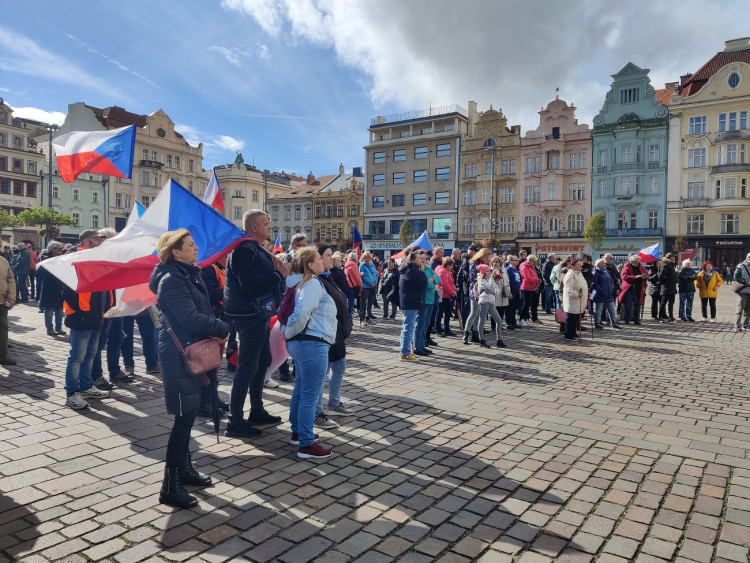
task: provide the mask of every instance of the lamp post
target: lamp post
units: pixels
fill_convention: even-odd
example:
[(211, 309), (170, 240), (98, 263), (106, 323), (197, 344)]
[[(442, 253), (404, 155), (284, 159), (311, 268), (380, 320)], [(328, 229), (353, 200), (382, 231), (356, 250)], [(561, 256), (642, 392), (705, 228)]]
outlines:
[(483, 146), (485, 150), (491, 151), (490, 190), (490, 234), (494, 244), (496, 237), (497, 222), (496, 218), (495, 209), (494, 181), (495, 171), (495, 155), (498, 150), (501, 150), (501, 147), (497, 147), (494, 139), (490, 138), (484, 142)]
[(53, 174), (52, 167), (52, 135), (59, 127), (55, 124), (48, 124), (45, 129), (49, 134), (48, 162), (48, 206), (51, 210), (53, 207), (52, 201), (53, 199), (53, 193), (52, 178)]

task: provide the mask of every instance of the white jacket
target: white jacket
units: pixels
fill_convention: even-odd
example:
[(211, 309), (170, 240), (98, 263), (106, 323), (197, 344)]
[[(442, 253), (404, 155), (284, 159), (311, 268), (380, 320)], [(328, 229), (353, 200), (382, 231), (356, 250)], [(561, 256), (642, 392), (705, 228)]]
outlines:
[(479, 304), (488, 303), (494, 305), (498, 288), (491, 276), (487, 276), (477, 282), (477, 285), (479, 293)]
[(564, 290), (563, 288), (563, 310), (567, 313), (579, 314), (584, 312), (588, 297), (588, 287), (584, 277), (580, 272), (571, 268), (563, 277)]
[[(501, 267), (493, 271), (492, 278), (498, 288), (495, 294), (495, 307), (504, 307), (508, 305), (510, 293), (510, 284), (507, 271), (505, 268)], [(501, 279), (494, 279), (499, 274)]]

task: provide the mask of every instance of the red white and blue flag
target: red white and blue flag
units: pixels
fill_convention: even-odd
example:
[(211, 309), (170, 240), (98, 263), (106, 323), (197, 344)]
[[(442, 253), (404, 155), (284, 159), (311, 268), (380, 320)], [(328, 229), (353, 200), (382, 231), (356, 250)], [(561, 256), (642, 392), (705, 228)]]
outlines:
[(660, 258), (660, 244), (656, 243), (639, 251), (638, 255), (641, 259), (642, 262), (646, 263), (658, 261)]
[(363, 248), (363, 240), (359, 231), (356, 224), (353, 226), (352, 243), (352, 247), (357, 253), (358, 259), (360, 259), (362, 254)]
[[(433, 248), (429, 240), (428, 236), (427, 231), (424, 231), (421, 236), (408, 246), (411, 247), (418, 247), (426, 251)], [(405, 253), (405, 249), (390, 257), (394, 259), (394, 260), (399, 261), (403, 258)]]
[(212, 174), (208, 186), (207, 186), (203, 196), (203, 201), (207, 204), (222, 212), (224, 211), (224, 205), (223, 198), (215, 171), (216, 170), (212, 170)]
[(101, 131), (77, 131), (62, 135), (52, 140), (57, 158), (58, 172), (65, 183), (72, 183), (78, 175), (87, 172), (131, 179), (136, 135), (135, 124), (117, 129)]
[(278, 233), (276, 238), (273, 249), (273, 253), (277, 254), (285, 252), (284, 251), (283, 247), (281, 244), (280, 233)]
[[(155, 297), (148, 289), (148, 281), (155, 266), (159, 261), (156, 251), (158, 241), (163, 233), (181, 228), (188, 229), (198, 248), (198, 266), (205, 267), (224, 257), (243, 241), (249, 239), (245, 233), (174, 180), (170, 179), (162, 189), (160, 193), (139, 219), (128, 225), (116, 237), (105, 240), (99, 247), (67, 254), (41, 262), (40, 266), (46, 269), (75, 291), (80, 292), (102, 291), (129, 288), (123, 293), (118, 291), (118, 301), (121, 294), (127, 297), (128, 293), (146, 303), (139, 310), (155, 302)], [(114, 316), (135, 314), (131, 309)]]

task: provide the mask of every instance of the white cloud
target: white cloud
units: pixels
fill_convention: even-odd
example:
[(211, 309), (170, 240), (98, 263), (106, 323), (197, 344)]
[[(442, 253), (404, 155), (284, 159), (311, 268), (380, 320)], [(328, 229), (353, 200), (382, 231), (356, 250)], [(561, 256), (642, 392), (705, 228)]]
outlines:
[(196, 146), (202, 141), (200, 137), (201, 135), (199, 131), (195, 128), (191, 126), (184, 124), (174, 124), (175, 131), (179, 132), (191, 146)]
[[(561, 98), (575, 102), (580, 123), (590, 122), (601, 106), (614, 74), (629, 61), (652, 70), (651, 79), (655, 88), (663, 88), (666, 81), (677, 81), (682, 73), (694, 72), (724, 45), (724, 40), (748, 35), (743, 18), (727, 18), (726, 6), (695, 0), (683, 0), (679, 10), (663, 0), (614, 7), (608, 3), (585, 0), (566, 2), (498, 2), (494, 0), (478, 0), (468, 3), (451, 0), (271, 0), (222, 0), (222, 8), (252, 17), (269, 36), (292, 45), (308, 43), (334, 52), (339, 62), (361, 74), (375, 108), (417, 109), (476, 100), (482, 110), (493, 104), (503, 110), (511, 124), (522, 123), (524, 130), (538, 127), (538, 109), (554, 99), (556, 85), (561, 88)], [(738, 14), (750, 9), (750, 0), (735, 0), (731, 12)], [(695, 34), (695, 14), (700, 14), (701, 33)]]
[(45, 78), (54, 81), (73, 84), (82, 88), (89, 88), (115, 98), (121, 98), (119, 91), (109, 83), (90, 74), (73, 62), (41, 47), (37, 43), (25, 36), (14, 32), (7, 28), (0, 27), (0, 70)]
[(213, 144), (223, 149), (233, 151), (241, 151), (245, 146), (245, 141), (240, 140), (227, 136), (222, 135), (217, 137), (212, 140)]
[(269, 49), (264, 43), (258, 42), (256, 43), (258, 50), (258, 57), (262, 60), (266, 60), (270, 58), (271, 56)]
[(235, 51), (222, 46), (211, 45), (209, 48), (210, 51), (218, 53), (222, 57), (228, 62), (233, 65), (238, 67), (242, 66), (240, 61), (239, 54)]
[(119, 69), (132, 75), (144, 81), (155, 88), (159, 88), (159, 86), (146, 77), (137, 72), (130, 69), (117, 60), (96, 50), (96, 49), (87, 44), (71, 34), (67, 34), (67, 37), (87, 49), (87, 51), (102, 58)]
[(64, 112), (48, 111), (39, 108), (29, 107), (12, 107), (14, 117), (19, 117), (39, 121), (45, 123), (61, 125), (65, 121), (66, 115)]
[(218, 135), (202, 131), (195, 127), (185, 124), (179, 124), (175, 123), (175, 128), (186, 140), (192, 146), (197, 146), (201, 141), (204, 145), (204, 150), (211, 150), (215, 147), (216, 149), (235, 152), (243, 150), (246, 144), (244, 140), (238, 139), (225, 135)]

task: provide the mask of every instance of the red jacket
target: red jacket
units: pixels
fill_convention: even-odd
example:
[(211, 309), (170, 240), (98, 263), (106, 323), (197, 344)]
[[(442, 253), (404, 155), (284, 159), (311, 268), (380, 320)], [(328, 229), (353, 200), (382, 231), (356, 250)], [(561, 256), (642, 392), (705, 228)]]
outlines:
[(443, 290), (443, 299), (452, 298), (457, 294), (457, 290), (453, 278), (452, 274), (448, 269), (441, 265), (436, 268), (435, 272), (440, 276), (441, 280), (441, 286)]
[[(618, 298), (618, 302), (622, 303), (626, 294), (635, 284), (639, 275), (648, 274), (646, 268), (642, 265), (635, 266), (630, 261), (624, 265), (621, 273), (622, 279), (622, 286)], [(641, 307), (645, 301), (645, 295), (647, 283), (647, 279), (640, 278), (640, 295), (638, 296), (638, 303)]]
[(534, 291), (538, 286), (540, 281), (533, 264), (527, 260), (519, 265), (519, 271), (522, 278), (521, 289), (523, 291)]
[(357, 287), (361, 289), (362, 285), (361, 276), (358, 267), (358, 263), (352, 260), (348, 260), (345, 264), (344, 268), (344, 272), (346, 276), (347, 282), (350, 288), (354, 288)]

